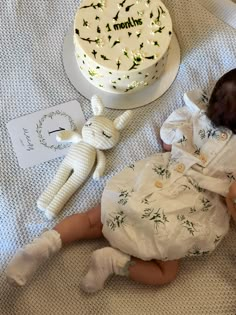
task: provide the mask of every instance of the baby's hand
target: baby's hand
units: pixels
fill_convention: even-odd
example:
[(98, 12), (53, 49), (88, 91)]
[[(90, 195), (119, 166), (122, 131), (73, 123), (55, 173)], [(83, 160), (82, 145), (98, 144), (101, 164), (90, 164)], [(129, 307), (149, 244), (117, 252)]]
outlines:
[(236, 223), (236, 181), (232, 183), (229, 189), (229, 192), (226, 198), (226, 201), (228, 209), (230, 213), (235, 221)]
[(233, 200), (236, 200), (236, 181), (234, 181), (231, 185), (229, 189), (228, 197)]
[(172, 148), (172, 147), (173, 146), (165, 143), (161, 140), (163, 149), (165, 150), (163, 151), (170, 152)]

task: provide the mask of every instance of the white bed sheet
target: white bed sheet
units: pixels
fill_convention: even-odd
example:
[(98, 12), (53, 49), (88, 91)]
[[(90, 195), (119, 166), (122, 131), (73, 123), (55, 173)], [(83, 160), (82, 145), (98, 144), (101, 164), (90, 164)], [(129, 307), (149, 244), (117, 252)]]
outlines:
[[(75, 99), (80, 102), (86, 118), (92, 114), (89, 102), (74, 89), (65, 74), (62, 62), (62, 49), (64, 37), (73, 19), (79, 0), (52, 0), (48, 1), (26, 0), (7, 0), (0, 3), (0, 48), (0, 104), (1, 108), (0, 125), (1, 138), (0, 181), (0, 262), (1, 266), (0, 285), (0, 314), (37, 314), (77, 314), (81, 315), (94, 314), (108, 315), (129, 314), (158, 314), (165, 315), (236, 314), (236, 229), (233, 223), (230, 232), (220, 246), (211, 256), (183, 260), (180, 273), (176, 281), (168, 286), (157, 288), (136, 284), (125, 278), (115, 277), (110, 280), (104, 290), (94, 295), (87, 295), (80, 291), (79, 283), (86, 270), (91, 252), (95, 249), (102, 247), (107, 243), (103, 240), (85, 241), (68, 247), (42, 267), (30, 284), (22, 288), (12, 288), (7, 284), (4, 274), (5, 267), (17, 249), (41, 233), (44, 228), (49, 228), (64, 217), (77, 212), (81, 212), (98, 203), (106, 180), (126, 165), (161, 150), (158, 134), (160, 127), (167, 116), (175, 109), (183, 104), (182, 95), (187, 90), (198, 87), (210, 90), (216, 80), (225, 72), (236, 67), (236, 30), (225, 24), (210, 13), (195, 0), (164, 0), (172, 15), (174, 26), (181, 48), (182, 61), (177, 78), (169, 90), (159, 99), (146, 106), (134, 110), (135, 117), (133, 123), (123, 132), (120, 144), (107, 154), (107, 167), (105, 177), (97, 184), (90, 178), (69, 202), (56, 221), (48, 222), (43, 215), (36, 207), (36, 199), (51, 179), (61, 160), (60, 158), (25, 170), (19, 168), (5, 124), (11, 119)], [(114, 118), (122, 111), (106, 110), (108, 117)]]

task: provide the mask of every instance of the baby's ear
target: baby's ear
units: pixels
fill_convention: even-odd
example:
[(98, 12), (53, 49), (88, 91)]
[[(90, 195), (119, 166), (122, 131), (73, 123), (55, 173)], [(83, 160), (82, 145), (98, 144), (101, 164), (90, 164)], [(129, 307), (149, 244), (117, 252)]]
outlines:
[(98, 116), (102, 114), (104, 109), (104, 106), (101, 100), (98, 95), (93, 95), (91, 99), (91, 102), (93, 113), (95, 116)]
[(132, 118), (133, 116), (133, 112), (130, 110), (125, 111), (122, 115), (121, 115), (115, 119), (113, 123), (114, 123), (114, 125), (117, 130), (121, 130), (124, 129)]

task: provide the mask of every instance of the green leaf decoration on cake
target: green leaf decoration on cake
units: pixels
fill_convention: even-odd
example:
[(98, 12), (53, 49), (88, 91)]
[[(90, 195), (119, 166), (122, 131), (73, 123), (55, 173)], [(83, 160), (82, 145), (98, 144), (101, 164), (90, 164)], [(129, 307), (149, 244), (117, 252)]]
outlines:
[(160, 5), (159, 7), (161, 11), (161, 14), (165, 14), (166, 13)]
[(124, 91), (127, 92), (133, 89), (138, 87), (139, 86), (139, 82), (135, 81), (133, 81), (129, 86), (128, 84), (128, 88)]
[(84, 26), (88, 27), (89, 25), (88, 21), (87, 21), (83, 19), (83, 26)]
[(114, 18), (113, 16), (113, 20), (117, 21), (119, 16), (120, 11), (118, 11), (116, 15), (115, 16)]
[(101, 30), (99, 26), (97, 26), (97, 33), (101, 33)]
[(133, 57), (134, 62), (139, 63), (143, 60), (142, 59), (141, 55), (137, 55)]
[(123, 49), (123, 52), (126, 57), (129, 58), (128, 53), (129, 52), (125, 49)]
[(128, 33), (129, 38), (132, 34), (131, 32), (128, 32)]
[(139, 54), (137, 54), (133, 56), (133, 65), (127, 70), (129, 71), (135, 69), (137, 69), (137, 66), (139, 66), (141, 61), (142, 61), (142, 56)]
[(92, 53), (93, 54), (95, 59), (96, 59), (97, 51), (93, 50)]
[(158, 33), (162, 33), (162, 30), (166, 27), (164, 26), (162, 27), (158, 27), (160, 28), (153, 33), (155, 33), (160, 32)]
[(145, 57), (145, 59), (147, 59), (151, 60), (155, 58), (155, 56), (153, 55), (151, 56)]
[(155, 24), (158, 24), (160, 21), (160, 17), (161, 13), (158, 7), (158, 16), (157, 17), (154, 21)]
[(135, 69), (137, 69), (137, 67), (139, 64), (135, 62), (133, 62), (133, 65), (127, 70), (129, 71)]
[(112, 48), (116, 45), (120, 43), (120, 42), (119, 38), (117, 41), (116, 39), (112, 46)]
[(119, 69), (121, 64), (119, 59), (116, 64), (117, 66), (118, 71)]
[(88, 72), (91, 77), (92, 75), (92, 77), (97, 75), (98, 74), (95, 70), (89, 69)]
[(127, 92), (131, 90), (134, 89), (134, 86), (131, 86), (129, 87), (124, 91)]
[(89, 5), (84, 6), (80, 7), (80, 9), (84, 9), (92, 7), (92, 8), (96, 9), (100, 8), (101, 9), (105, 6), (105, 2), (104, 0), (100, 0), (97, 4), (92, 3)]
[(111, 60), (109, 59), (104, 55), (101, 55), (101, 58), (106, 61), (107, 60)]
[(122, 2), (118, 4), (120, 7), (123, 7), (124, 3), (127, 1), (125, 0), (122, 1)]
[(138, 16), (142, 16), (141, 17), (144, 15), (144, 11), (139, 11), (137, 12)]
[(78, 29), (76, 29), (75, 32), (80, 38), (82, 40), (86, 41), (90, 43), (95, 42), (97, 44), (99, 44), (101, 40), (98, 38), (94, 39), (88, 38), (90, 37), (86, 38), (81, 37)]
[(127, 12), (129, 12), (130, 8), (135, 5), (133, 4), (128, 6), (125, 8), (126, 13)]

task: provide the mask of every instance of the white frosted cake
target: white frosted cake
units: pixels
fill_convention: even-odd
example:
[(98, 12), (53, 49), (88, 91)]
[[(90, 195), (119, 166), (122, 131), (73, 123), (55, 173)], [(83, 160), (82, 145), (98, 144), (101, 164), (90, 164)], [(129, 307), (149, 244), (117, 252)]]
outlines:
[(166, 62), (170, 43), (172, 35), (172, 23), (170, 15), (167, 9), (161, 1), (157, 0), (83, 0), (76, 14), (74, 24), (74, 38), (75, 52), (78, 65), (82, 73), (89, 82), (101, 89), (108, 92), (117, 93), (131, 93), (150, 85), (160, 77), (164, 69)]

